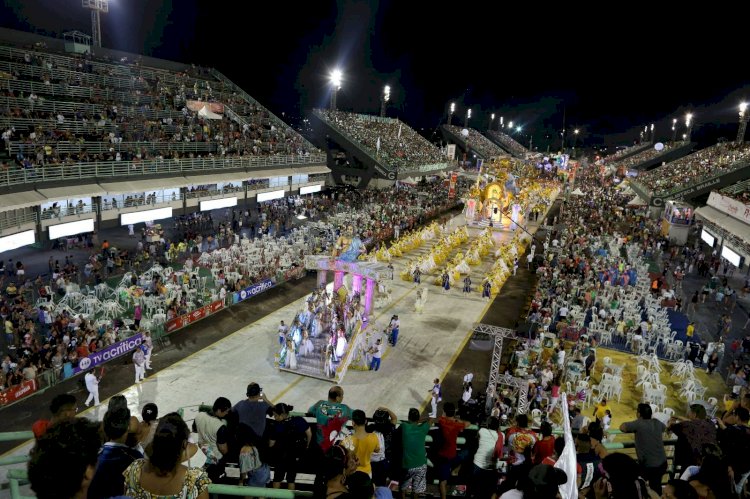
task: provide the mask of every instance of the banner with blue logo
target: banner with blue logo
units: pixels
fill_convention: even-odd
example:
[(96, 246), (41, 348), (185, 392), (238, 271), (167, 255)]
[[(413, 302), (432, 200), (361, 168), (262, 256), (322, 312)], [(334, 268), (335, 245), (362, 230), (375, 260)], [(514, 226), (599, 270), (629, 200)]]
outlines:
[(103, 348), (95, 352), (91, 353), (88, 357), (84, 357), (79, 360), (79, 364), (73, 370), (73, 375), (106, 362), (129, 352), (141, 345), (142, 341), (142, 333), (138, 333), (124, 340)]
[(253, 285), (249, 286), (242, 290), (234, 293), (234, 299), (233, 303), (237, 303), (245, 300), (263, 292), (273, 287), (275, 284), (274, 280), (269, 278), (262, 281)]

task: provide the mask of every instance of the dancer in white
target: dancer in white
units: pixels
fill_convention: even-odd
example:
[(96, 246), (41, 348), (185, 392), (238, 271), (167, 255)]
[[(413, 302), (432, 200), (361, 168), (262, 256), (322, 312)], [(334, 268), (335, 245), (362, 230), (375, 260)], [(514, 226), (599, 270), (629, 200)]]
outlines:
[(96, 376), (92, 370), (88, 372), (85, 376), (85, 382), (89, 395), (84, 404), (88, 407), (93, 399), (93, 404), (98, 406), (100, 402), (99, 399), (99, 380)]
[(145, 346), (144, 355), (145, 353), (145, 370), (152, 370), (151, 363), (151, 357), (153, 348), (153, 344), (152, 339), (150, 335), (150, 331), (144, 331), (143, 336), (143, 341), (142, 345)]
[(293, 341), (290, 338), (287, 342), (287, 358), (286, 356), (287, 363), (287, 367), (290, 369), (296, 370), (297, 368), (296, 347)]
[(142, 347), (137, 348), (132, 358), (135, 371), (135, 384), (140, 383), (145, 377), (145, 356), (143, 351)]

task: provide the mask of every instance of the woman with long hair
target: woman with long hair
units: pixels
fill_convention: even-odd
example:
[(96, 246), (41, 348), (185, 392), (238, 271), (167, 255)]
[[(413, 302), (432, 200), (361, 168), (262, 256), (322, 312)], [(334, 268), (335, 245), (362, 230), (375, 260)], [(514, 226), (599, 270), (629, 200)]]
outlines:
[(125, 470), (125, 495), (137, 499), (151, 499), (158, 497), (189, 499), (208, 499), (208, 486), (211, 482), (205, 472), (199, 468), (188, 468), (181, 464), (188, 442), (189, 430), (178, 413), (169, 413), (160, 419), (152, 443), (146, 450), (147, 459), (137, 459)]

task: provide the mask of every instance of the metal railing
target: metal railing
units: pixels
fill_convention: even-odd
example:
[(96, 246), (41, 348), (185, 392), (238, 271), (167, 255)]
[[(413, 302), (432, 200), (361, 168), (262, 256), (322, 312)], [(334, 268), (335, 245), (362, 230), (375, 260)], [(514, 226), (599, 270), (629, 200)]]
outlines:
[(147, 94), (135, 94), (128, 92), (113, 90), (107, 88), (103, 89), (65, 84), (48, 84), (28, 81), (7, 79), (4, 80), (0, 79), (1, 84), (0, 88), (11, 91), (46, 95), (65, 96), (90, 99), (101, 99), (142, 104), (148, 104), (162, 100), (153, 97)]
[(37, 215), (35, 211), (27, 211), (15, 210), (17, 211), (0, 212), (0, 231), (18, 227), (27, 224), (37, 224)]
[(150, 175), (182, 173), (214, 172), (224, 170), (256, 169), (260, 168), (318, 164), (325, 164), (325, 154), (316, 153), (304, 156), (298, 155), (287, 155), (243, 157), (207, 158), (154, 159), (137, 162), (129, 161), (94, 162), (60, 166), (51, 166), (14, 170), (9, 169), (0, 174), (0, 186), (7, 186), (41, 182)]
[(51, 69), (44, 66), (38, 66), (26, 63), (22, 61), (18, 62), (0, 61), (0, 71), (4, 71), (12, 74), (17, 73), (24, 76), (39, 78), (45, 75), (58, 77), (65, 77), (71, 80), (77, 80), (83, 84), (92, 85), (98, 84), (110, 87), (134, 89), (146, 89), (150, 86), (147, 83), (131, 77), (122, 77), (110, 76), (71, 70), (53, 66)]
[[(32, 101), (27, 98), (0, 97), (0, 106), (8, 109), (13, 108), (27, 109), (33, 112), (42, 112), (59, 113), (64, 115), (73, 116), (78, 112), (93, 113), (105, 115), (107, 110), (110, 106), (102, 104), (92, 104), (83, 102), (63, 101), (42, 98)], [(161, 110), (143, 109), (131, 106), (117, 105), (117, 115), (128, 117), (141, 116), (152, 119), (176, 118), (178, 119), (183, 117), (183, 113), (176, 110)]]
[(40, 141), (38, 142), (10, 142), (9, 152), (12, 156), (21, 153), (28, 154), (38, 148), (49, 144), (57, 154), (81, 153), (85, 151), (92, 154), (107, 153), (112, 149), (116, 151), (134, 151), (138, 150), (159, 151), (190, 152), (216, 152), (218, 143), (210, 142), (171, 142), (149, 141), (127, 142), (100, 142), (84, 141), (76, 142), (62, 141), (58, 142), (52, 141)]

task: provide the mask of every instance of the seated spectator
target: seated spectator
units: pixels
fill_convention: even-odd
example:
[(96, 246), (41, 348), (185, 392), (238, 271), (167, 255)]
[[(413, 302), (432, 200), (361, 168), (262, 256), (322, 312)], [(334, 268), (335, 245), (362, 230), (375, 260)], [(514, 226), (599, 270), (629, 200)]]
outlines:
[(74, 418), (59, 422), (48, 429), (31, 450), (28, 468), (28, 476), (32, 489), (38, 499), (86, 499), (90, 483), (94, 476), (98, 454), (102, 443), (99, 433), (99, 425), (82, 418), (78, 420)]

